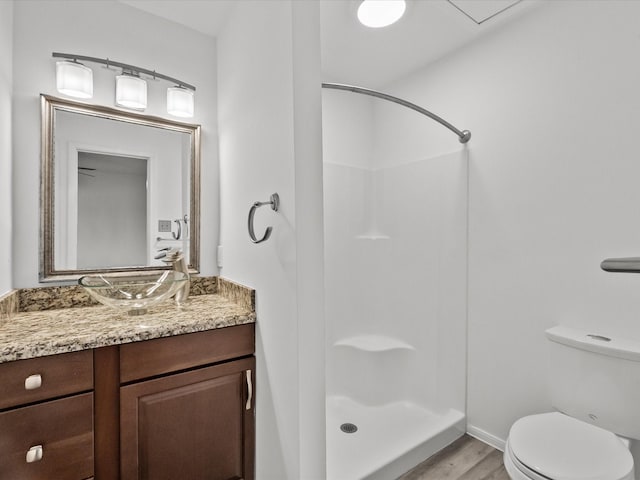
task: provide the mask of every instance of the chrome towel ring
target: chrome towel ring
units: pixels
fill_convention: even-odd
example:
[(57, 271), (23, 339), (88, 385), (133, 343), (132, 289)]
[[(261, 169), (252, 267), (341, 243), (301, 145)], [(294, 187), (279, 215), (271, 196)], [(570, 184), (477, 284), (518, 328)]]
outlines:
[(271, 205), (271, 209), (277, 212), (279, 208), (279, 202), (280, 204), (279, 196), (276, 192), (270, 196), (270, 201), (266, 202), (255, 202), (250, 209), (248, 217), (248, 230), (250, 238), (253, 243), (260, 243), (266, 241), (270, 236), (272, 232), (272, 226), (267, 227), (266, 232), (260, 240), (256, 238), (253, 224), (254, 220), (255, 211), (261, 206), (266, 205)]
[(177, 224), (177, 233), (173, 232), (174, 231), (171, 232), (174, 239), (175, 240), (180, 240), (182, 235), (181, 219), (177, 219), (173, 222)]

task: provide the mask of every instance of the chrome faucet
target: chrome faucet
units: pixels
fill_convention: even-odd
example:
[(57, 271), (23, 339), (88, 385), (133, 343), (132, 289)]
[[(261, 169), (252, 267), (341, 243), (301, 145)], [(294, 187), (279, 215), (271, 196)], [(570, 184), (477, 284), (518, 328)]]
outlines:
[(172, 269), (175, 271), (183, 272), (187, 277), (187, 282), (177, 292), (174, 297), (174, 300), (177, 305), (181, 305), (185, 303), (188, 297), (190, 289), (190, 278), (188, 270), (182, 251), (179, 249), (170, 249), (164, 252), (165, 254), (161, 256), (156, 256), (156, 258), (161, 258), (162, 261), (168, 265), (171, 265)]

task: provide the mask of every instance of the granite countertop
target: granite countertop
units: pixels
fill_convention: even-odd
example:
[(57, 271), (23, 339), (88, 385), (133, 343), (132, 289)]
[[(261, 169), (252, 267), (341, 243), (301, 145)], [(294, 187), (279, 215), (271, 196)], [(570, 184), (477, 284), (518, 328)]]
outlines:
[(214, 293), (190, 296), (186, 304), (180, 307), (169, 301), (152, 308), (145, 315), (133, 316), (105, 306), (87, 306), (39, 311), (22, 311), (14, 314), (11, 319), (0, 323), (0, 363), (5, 362), (151, 339), (251, 323), (256, 321), (255, 309), (231, 295)]

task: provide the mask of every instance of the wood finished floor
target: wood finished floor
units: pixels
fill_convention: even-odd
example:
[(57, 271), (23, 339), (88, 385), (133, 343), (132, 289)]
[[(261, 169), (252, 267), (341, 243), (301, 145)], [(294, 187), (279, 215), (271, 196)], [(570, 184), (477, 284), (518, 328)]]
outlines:
[(466, 435), (400, 477), (398, 480), (510, 480), (503, 465), (502, 452), (472, 437)]

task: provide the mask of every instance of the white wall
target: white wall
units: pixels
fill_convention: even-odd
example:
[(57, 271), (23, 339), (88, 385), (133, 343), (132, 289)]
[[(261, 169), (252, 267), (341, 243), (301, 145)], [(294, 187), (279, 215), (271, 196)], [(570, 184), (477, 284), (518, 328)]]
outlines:
[(3, 60), (0, 64), (0, 296), (9, 291), (13, 287), (12, 276), (12, 140), (12, 101), (13, 43), (13, 2), (0, 2), (0, 56)]
[[(469, 291), (469, 349), (468, 412), (471, 431), (499, 444), (505, 439), (512, 422), (520, 416), (552, 408), (546, 389), (546, 347), (543, 330), (557, 324), (579, 327), (601, 334), (640, 339), (639, 302), (640, 275), (604, 273), (598, 266), (603, 258), (640, 255), (640, 223), (638, 215), (640, 165), (635, 131), (640, 110), (640, 63), (635, 61), (640, 43), (637, 20), (640, 16), (640, 2), (616, 1), (570, 1), (544, 2), (527, 15), (386, 90), (426, 107), (473, 134), (470, 144)], [(408, 146), (389, 145), (391, 153), (425, 147), (435, 154), (446, 150), (446, 142), (454, 141), (451, 133), (438, 125), (420, 125), (389, 112), (387, 130), (393, 134), (422, 130)]]
[[(324, 334), (322, 276), (322, 188), (319, 51), (319, 18), (317, 2), (271, 1), (239, 1), (218, 41), (220, 153), (221, 169), (221, 242), (224, 248), (222, 276), (256, 288), (257, 316), (257, 429), (256, 470), (258, 480), (324, 479)], [(267, 225), (273, 226), (273, 234), (267, 242), (255, 245), (250, 242), (246, 224), (249, 207), (256, 201), (266, 201), (274, 191), (281, 196), (281, 209), (276, 213), (265, 206), (259, 209), (255, 218), (256, 234), (261, 236)]]
[[(373, 214), (375, 210), (372, 204), (374, 143), (372, 98), (333, 90), (322, 90), (323, 114), (323, 127), (325, 267), (326, 335), (328, 349), (340, 338), (366, 333), (362, 330), (367, 322), (372, 322), (378, 306), (374, 300), (379, 297), (374, 293), (379, 282), (374, 273), (384, 260), (364, 255), (365, 243), (370, 243), (369, 247), (375, 247), (371, 241), (357, 241), (358, 236), (375, 235)], [(328, 372), (327, 385), (328, 393), (334, 393), (334, 372)]]
[[(196, 86), (195, 116), (190, 122), (202, 125), (201, 274), (213, 275), (218, 273), (215, 258), (219, 222), (218, 197), (216, 46), (214, 38), (117, 2), (96, 0), (91, 2), (37, 1), (23, 0), (14, 4), (14, 75), (14, 119), (13, 128), (14, 160), (13, 253), (14, 286), (18, 288), (38, 286), (38, 278), (40, 131), (39, 95), (43, 93), (58, 96), (55, 86), (55, 60), (50, 56), (53, 51), (107, 58), (140, 66), (182, 79)], [(94, 96), (91, 103), (114, 106), (114, 72), (95, 64), (89, 64), (94, 72)], [(145, 113), (169, 118), (166, 113), (166, 82), (148, 81), (149, 106)]]

